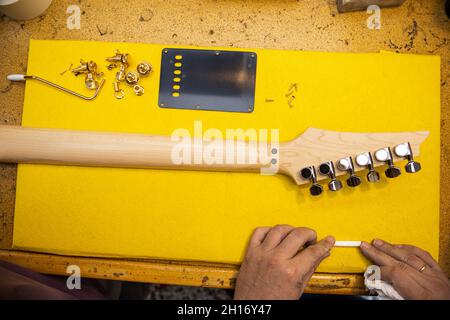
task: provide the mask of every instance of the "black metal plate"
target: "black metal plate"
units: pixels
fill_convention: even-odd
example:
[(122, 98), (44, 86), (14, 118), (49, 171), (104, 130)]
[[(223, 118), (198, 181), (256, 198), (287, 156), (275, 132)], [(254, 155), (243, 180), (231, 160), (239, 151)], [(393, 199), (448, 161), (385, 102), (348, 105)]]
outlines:
[[(162, 50), (161, 70), (159, 94), (159, 106), (163, 108), (206, 110), (252, 113), (254, 107), (257, 55), (253, 52), (201, 50), (167, 48)], [(175, 81), (177, 77), (179, 82)]]

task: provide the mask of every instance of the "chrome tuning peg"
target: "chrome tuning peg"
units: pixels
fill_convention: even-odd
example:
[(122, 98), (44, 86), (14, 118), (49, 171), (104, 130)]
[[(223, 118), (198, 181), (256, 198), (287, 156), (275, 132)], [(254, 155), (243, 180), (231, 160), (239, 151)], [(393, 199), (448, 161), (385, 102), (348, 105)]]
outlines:
[(351, 157), (347, 157), (340, 159), (337, 164), (338, 169), (342, 171), (347, 171), (350, 175), (348, 179), (346, 181), (348, 186), (351, 187), (355, 187), (361, 184), (361, 179), (355, 174), (354, 169), (353, 161)]
[(329, 190), (333, 191), (337, 191), (341, 189), (342, 189), (343, 186), (341, 181), (336, 178), (335, 172), (334, 165), (332, 161), (331, 161), (323, 163), (319, 167), (319, 172), (323, 175), (329, 176), (331, 180), (328, 184), (328, 186)]
[(397, 177), (401, 174), (401, 170), (397, 167), (394, 166), (393, 161), (392, 153), (390, 148), (386, 147), (378, 150), (375, 153), (375, 157), (378, 161), (387, 163), (389, 167), (385, 170), (385, 175), (389, 178), (393, 178)]
[(320, 195), (323, 191), (323, 189), (321, 185), (317, 183), (317, 177), (314, 165), (309, 167), (305, 167), (300, 171), (300, 175), (303, 179), (310, 180), (312, 183), (310, 190), (311, 195), (316, 196)]
[(370, 182), (377, 182), (381, 179), (379, 174), (374, 168), (372, 156), (370, 152), (364, 152), (366, 153), (359, 154), (355, 159), (356, 164), (361, 167), (366, 167), (369, 171), (367, 175), (367, 180)]
[(396, 146), (394, 149), (395, 154), (399, 157), (407, 158), (408, 162), (405, 166), (405, 168), (406, 172), (411, 173), (415, 173), (421, 170), (421, 166), (419, 162), (414, 161), (412, 149), (409, 142), (405, 142)]

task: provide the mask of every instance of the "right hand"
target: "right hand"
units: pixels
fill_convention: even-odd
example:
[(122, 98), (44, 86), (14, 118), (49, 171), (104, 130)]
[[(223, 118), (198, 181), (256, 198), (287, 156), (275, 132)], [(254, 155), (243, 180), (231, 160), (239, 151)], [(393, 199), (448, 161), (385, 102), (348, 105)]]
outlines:
[(372, 244), (362, 242), (361, 247), (361, 251), (367, 258), (380, 267), (381, 271), (381, 280), (391, 284), (394, 288), (403, 298), (407, 299), (422, 300), (426, 299), (437, 300), (450, 300), (450, 281), (437, 263), (428, 252), (414, 246), (408, 245), (393, 245), (383, 240), (375, 239)]

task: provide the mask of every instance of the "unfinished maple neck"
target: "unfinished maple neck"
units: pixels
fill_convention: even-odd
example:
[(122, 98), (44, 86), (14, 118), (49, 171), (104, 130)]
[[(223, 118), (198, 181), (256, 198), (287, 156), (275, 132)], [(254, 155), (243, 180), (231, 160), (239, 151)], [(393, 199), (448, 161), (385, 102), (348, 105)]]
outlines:
[(67, 165), (171, 169), (262, 172), (267, 174), (279, 172), (289, 176), (298, 184), (312, 183), (311, 194), (321, 193), (318, 181), (328, 179), (330, 190), (336, 191), (343, 187), (337, 177), (347, 175), (346, 181), (348, 186), (353, 187), (361, 184), (361, 178), (355, 173), (366, 169), (368, 182), (377, 182), (380, 176), (375, 167), (387, 165), (385, 174), (391, 178), (398, 176), (401, 171), (395, 165), (396, 161), (407, 160), (406, 172), (416, 172), (420, 170), (420, 166), (413, 157), (418, 156), (421, 143), (427, 138), (428, 132), (423, 131), (391, 133), (357, 133), (329, 131), (310, 128), (294, 140), (277, 144), (212, 139), (178, 138), (140, 134), (95, 132), (52, 129), (44, 129), (8, 126), (0, 126), (0, 162)]

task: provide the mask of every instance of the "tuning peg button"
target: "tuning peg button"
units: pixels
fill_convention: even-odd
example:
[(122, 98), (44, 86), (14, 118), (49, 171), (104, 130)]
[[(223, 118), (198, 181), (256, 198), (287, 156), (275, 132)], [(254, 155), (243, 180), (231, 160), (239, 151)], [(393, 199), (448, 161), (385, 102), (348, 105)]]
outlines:
[(337, 191), (341, 189), (342, 189), (343, 185), (342, 185), (341, 181), (337, 180), (335, 173), (334, 165), (332, 161), (331, 161), (323, 163), (319, 167), (319, 172), (323, 175), (329, 176), (331, 180), (328, 184), (328, 187), (330, 191)]
[(323, 191), (323, 187), (319, 184), (316, 183), (314, 184), (310, 187), (310, 194), (314, 196), (316, 196), (320, 195)]
[(361, 180), (358, 176), (354, 175), (350, 176), (347, 180), (347, 182), (348, 186), (353, 187), (355, 187), (361, 184)]
[(323, 189), (321, 185), (317, 183), (317, 178), (315, 168), (314, 166), (309, 166), (311, 167), (306, 167), (301, 170), (300, 172), (300, 176), (304, 179), (311, 180), (312, 184), (310, 188), (310, 194), (314, 196), (316, 196), (320, 195), (323, 191)]
[(329, 190), (334, 191), (339, 191), (343, 186), (342, 182), (340, 180), (334, 179), (335, 180), (331, 180), (328, 185), (329, 189)]
[(380, 175), (377, 171), (373, 170), (374, 171), (369, 171), (367, 175), (367, 180), (370, 182), (375, 183), (373, 182), (378, 182), (380, 179)]
[(385, 176), (389, 178), (393, 178), (398, 177), (401, 173), (400, 169), (394, 166), (393, 162), (393, 158), (391, 150), (389, 147), (388, 147), (377, 150), (375, 153), (375, 157), (378, 161), (387, 163), (389, 167), (385, 170)]
[(405, 166), (405, 169), (407, 173), (415, 173), (421, 170), (421, 164), (413, 160), (413, 154), (412, 149), (409, 142), (405, 142), (396, 146), (394, 149), (395, 154), (399, 157), (407, 158), (408, 162)]
[(390, 167), (385, 171), (385, 175), (389, 178), (395, 178), (401, 175), (401, 170), (398, 168), (394, 166), (391, 167)]
[(351, 187), (355, 187), (361, 184), (361, 179), (356, 175), (355, 174), (353, 162), (352, 157), (347, 157), (340, 159), (337, 164), (338, 169), (342, 171), (347, 171), (350, 175), (350, 176), (346, 181), (347, 185)]
[(368, 168), (369, 171), (367, 175), (367, 180), (370, 182), (377, 182), (380, 180), (380, 176), (378, 172), (374, 169), (373, 160), (370, 152), (366, 152), (366, 153), (359, 154), (355, 159), (358, 166)]
[(421, 170), (421, 166), (420, 163), (413, 161), (409, 161), (405, 166), (405, 168), (406, 172), (411, 173), (415, 173)]

